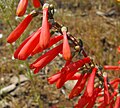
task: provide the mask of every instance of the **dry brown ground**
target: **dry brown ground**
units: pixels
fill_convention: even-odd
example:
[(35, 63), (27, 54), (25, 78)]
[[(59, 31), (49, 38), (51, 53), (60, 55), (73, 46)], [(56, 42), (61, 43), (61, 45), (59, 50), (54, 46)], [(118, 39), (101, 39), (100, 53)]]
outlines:
[[(48, 108), (72, 108), (76, 102), (77, 98), (70, 100), (68, 99), (68, 95), (70, 87), (66, 90), (64, 86), (61, 90), (56, 89), (55, 85), (49, 85), (47, 82), (47, 78), (61, 68), (63, 63), (60, 59), (62, 58), (60, 57), (57, 58), (43, 69), (42, 69), (38, 75), (33, 75), (33, 79), (29, 78), (27, 66), (24, 62), (16, 60), (12, 58), (13, 52), (20, 43), (20, 41), (24, 39), (29, 33), (36, 30), (41, 24), (37, 22), (41, 19), (39, 17), (35, 18), (23, 35), (21, 39), (19, 39), (17, 43), (12, 46), (6, 43), (6, 38), (12, 30), (14, 28), (15, 28), (22, 19), (22, 17), (15, 21), (15, 10), (17, 5), (15, 0), (5, 0), (7, 1), (1, 0), (0, 3), (0, 34), (3, 34), (3, 36), (0, 40), (0, 89), (4, 88), (12, 84), (16, 84), (16, 88), (10, 92), (0, 95), (0, 108), (39, 108), (38, 102), (41, 102), (41, 107)], [(106, 64), (112, 65), (116, 65), (119, 59), (119, 55), (116, 50), (117, 46), (119, 45), (120, 39), (120, 20), (119, 11), (113, 12), (113, 15), (105, 16), (101, 14), (101, 12), (111, 14), (107, 12), (115, 6), (113, 0), (83, 0), (85, 1), (79, 0), (70, 0), (69, 2), (65, 0), (59, 1), (61, 0), (54, 0), (58, 2), (53, 3), (56, 7), (55, 19), (62, 24), (66, 25), (71, 33), (79, 39), (82, 39), (84, 43), (84, 46), (88, 54), (95, 59), (93, 60), (98, 64), (102, 66)], [(110, 72), (108, 77), (113, 78), (118, 77), (118, 73), (120, 76), (120, 71), (116, 72)], [(25, 62), (32, 63), (30, 62), (40, 55), (36, 55)], [(27, 78), (24, 82), (20, 81), (20, 76), (23, 75)], [(28, 8), (28, 13), (34, 8), (30, 5), (31, 8)], [(65, 89), (65, 94), (64, 92)]]

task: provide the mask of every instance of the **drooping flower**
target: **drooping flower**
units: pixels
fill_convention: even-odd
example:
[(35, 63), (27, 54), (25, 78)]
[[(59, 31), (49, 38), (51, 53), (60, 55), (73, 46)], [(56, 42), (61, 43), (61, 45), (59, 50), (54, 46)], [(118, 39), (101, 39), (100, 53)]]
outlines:
[(18, 59), (23, 60), (25, 60), (31, 53), (36, 46), (39, 42), (40, 35), (41, 31), (41, 28), (39, 28), (34, 34), (22, 48), (20, 51), (18, 55)]
[(32, 0), (32, 2), (35, 8), (39, 8), (41, 4), (40, 5), (40, 0)]
[(25, 14), (28, 3), (28, 0), (20, 0), (20, 1), (17, 8), (16, 15), (21, 16), (23, 16)]
[(7, 42), (10, 43), (15, 42), (21, 35), (27, 27), (33, 18), (32, 14), (29, 14), (17, 27), (13, 30), (9, 36), (8, 35)]
[(92, 72), (89, 78), (87, 86), (87, 92), (89, 97), (91, 97), (93, 95), (94, 87), (94, 81), (97, 70), (97, 68), (93, 68)]
[[(49, 44), (47, 48), (49, 48), (56, 43), (62, 39), (63, 39), (63, 36), (61, 35), (59, 36), (55, 36), (51, 38), (50, 37), (50, 41)], [(34, 50), (33, 50), (31, 54), (32, 56), (36, 54), (37, 53), (42, 52), (44, 50), (40, 47), (39, 43), (38, 43)]]
[(50, 39), (50, 26), (48, 20), (48, 4), (44, 4), (43, 11), (43, 17), (42, 24), (42, 28), (40, 36), (39, 44), (42, 49), (46, 49), (48, 47)]
[(110, 96), (108, 88), (108, 84), (107, 73), (103, 73), (104, 85), (104, 102), (105, 106), (109, 104), (110, 102)]
[(70, 60), (71, 58), (72, 57), (70, 48), (67, 37), (67, 28), (66, 27), (62, 27), (61, 32), (62, 30), (63, 36), (63, 51), (62, 51), (64, 59), (66, 60)]
[(50, 50), (46, 53), (38, 58), (35, 62), (33, 62), (30, 66), (31, 69), (38, 68), (39, 68), (39, 71), (41, 69), (54, 59), (58, 54), (59, 53), (60, 53), (62, 49), (62, 45), (64, 44), (61, 44), (56, 47)]

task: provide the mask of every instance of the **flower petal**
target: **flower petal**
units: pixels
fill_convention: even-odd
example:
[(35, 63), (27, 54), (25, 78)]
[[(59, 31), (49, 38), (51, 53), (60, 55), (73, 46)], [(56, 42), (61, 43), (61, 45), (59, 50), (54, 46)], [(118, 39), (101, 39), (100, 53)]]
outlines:
[(93, 68), (92, 72), (89, 78), (87, 86), (87, 92), (89, 97), (91, 97), (93, 95), (94, 87), (94, 81), (97, 70), (97, 68)]
[(32, 34), (22, 42), (22, 44), (18, 47), (14, 53), (14, 58), (18, 59), (18, 55), (20, 51), (23, 47), (30, 39), (34, 34), (35, 33)]
[(63, 56), (65, 60), (70, 60), (72, 56), (70, 48), (67, 37), (67, 33), (65, 32), (63, 32)]
[(32, 16), (30, 13), (17, 27), (13, 30), (9, 36), (8, 35), (7, 42), (10, 43), (15, 42), (21, 35), (27, 27), (31, 21), (33, 17)]
[(62, 49), (62, 45), (64, 44), (61, 44), (59, 45), (46, 53), (38, 58), (35, 62), (30, 65), (30, 68), (38, 68), (39, 66), (40, 70), (42, 68), (55, 58)]
[(28, 0), (20, 0), (20, 1), (17, 8), (16, 15), (21, 16), (23, 16), (24, 15), (28, 4)]
[(40, 39), (39, 44), (42, 49), (46, 49), (48, 47), (50, 39), (50, 25), (48, 21), (48, 8), (44, 8), (43, 11), (43, 15), (42, 28), (40, 36)]
[(110, 96), (108, 88), (107, 77), (107, 73), (103, 73), (104, 85), (104, 104), (107, 105), (110, 103)]

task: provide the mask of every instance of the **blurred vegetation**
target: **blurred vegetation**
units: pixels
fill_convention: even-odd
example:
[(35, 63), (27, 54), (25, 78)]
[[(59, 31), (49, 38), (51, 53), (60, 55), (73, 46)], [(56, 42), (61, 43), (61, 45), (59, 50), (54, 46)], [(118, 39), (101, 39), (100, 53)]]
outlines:
[[(55, 20), (68, 27), (70, 32), (77, 38), (83, 40), (85, 49), (88, 54), (89, 55), (94, 58), (94, 61), (98, 64), (102, 66), (107, 64), (112, 65), (117, 65), (120, 56), (119, 55), (116, 50), (117, 46), (119, 46), (120, 38), (120, 20), (119, 16), (106, 17), (97, 15), (96, 12), (100, 11), (105, 13), (112, 8), (116, 6), (115, 0), (68, 0), (48, 0), (47, 2), (53, 3), (55, 6), (56, 11), (55, 16)], [(37, 30), (37, 28), (41, 26), (41, 16), (36, 17), (31, 23), (20, 39), (15, 43), (11, 45), (5, 42), (7, 37), (11, 32), (24, 18), (24, 17), (19, 18), (15, 15), (16, 11), (16, 8), (19, 0), (0, 0), (0, 32), (3, 36), (0, 40), (0, 78), (4, 77), (8, 74), (15, 74), (13, 75), (25, 74), (28, 69), (26, 65), (22, 61), (16, 60), (13, 57), (13, 53), (15, 50), (20, 44), (22, 40), (26, 38), (30, 33), (36, 30)], [(34, 82), (38, 88), (36, 88), (40, 93), (43, 92), (43, 94), (47, 94), (47, 96), (52, 97), (50, 90), (54, 91), (56, 90), (54, 86), (50, 86), (51, 88), (45, 87), (47, 88), (44, 88), (44, 84), (48, 82), (46, 80), (42, 82), (40, 78), (35, 76), (35, 78)], [(52, 71), (53, 72), (49, 74), (52, 74), (61, 67), (57, 66), (54, 61), (53, 64), (49, 65), (55, 67), (51, 69)], [(26, 14), (30, 13), (30, 12), (35, 9), (29, 1), (29, 6), (27, 10)], [(39, 54), (32, 58), (33, 59), (29, 59), (25, 62), (29, 62), (39, 56)], [(118, 75), (113, 72), (109, 75), (117, 76)], [(6, 84), (5, 82), (0, 88), (4, 86), (8, 85), (8, 80)], [(63, 102), (63, 101), (61, 101), (60, 106)], [(71, 101), (68, 101), (70, 105)], [(60, 91), (57, 90), (58, 94)], [(117, 8), (119, 8), (118, 4)], [(66, 102), (64, 98), (64, 103), (65, 101)]]

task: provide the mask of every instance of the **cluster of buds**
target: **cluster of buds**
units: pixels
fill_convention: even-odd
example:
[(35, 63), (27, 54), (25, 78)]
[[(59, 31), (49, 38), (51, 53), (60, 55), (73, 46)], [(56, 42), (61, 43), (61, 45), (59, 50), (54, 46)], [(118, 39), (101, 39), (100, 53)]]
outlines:
[[(12, 43), (16, 41), (22, 34), (34, 17), (42, 13), (42, 25), (34, 32), (24, 40), (16, 50), (14, 53), (14, 58), (21, 60), (26, 60), (29, 56), (33, 56), (38, 53), (42, 52), (42, 51), (47, 49), (54, 45), (57, 46), (52, 49), (47, 51), (46, 53), (42, 55), (35, 61), (31, 64), (30, 65), (30, 69), (34, 69), (34, 74), (38, 73), (39, 71), (49, 63), (59, 54), (61, 54), (66, 62), (65, 66), (59, 71), (55, 74), (48, 78), (48, 82), (51, 84), (56, 83), (56, 86), (58, 89), (64, 86), (65, 82), (69, 81), (70, 80), (77, 80), (76, 84), (69, 95), (70, 100), (71, 99), (81, 94), (80, 98), (75, 108), (91, 108), (95, 105), (98, 105), (99, 108), (104, 108), (108, 107), (113, 108), (113, 106), (115, 106), (114, 108), (119, 108), (120, 104), (120, 88), (119, 86), (120, 80), (119, 78), (114, 80), (110, 82), (108, 80), (107, 74), (102, 72), (101, 70), (93, 61), (86, 53), (83, 46), (82, 40), (77, 41), (77, 39), (71, 35), (68, 31), (67, 27), (61, 25), (57, 22), (55, 21), (53, 16), (54, 14), (54, 9), (53, 5), (50, 5), (46, 3), (44, 3), (40, 0), (33, 0), (34, 5), (39, 8), (41, 2), (41, 5), (43, 5), (42, 12), (38, 11), (33, 12), (28, 15), (12, 32), (8, 37), (7, 40), (8, 43)], [(20, 0), (17, 10), (20, 10), (17, 13), (18, 16), (22, 16), (25, 12), (28, 0)], [(76, 52), (79, 52), (80, 55), (84, 55), (78, 60), (73, 62), (73, 58)], [(73, 55), (71, 51), (71, 47), (74, 47), (74, 53)], [(57, 32), (59, 35), (54, 36), (52, 32)]]

